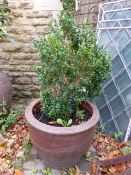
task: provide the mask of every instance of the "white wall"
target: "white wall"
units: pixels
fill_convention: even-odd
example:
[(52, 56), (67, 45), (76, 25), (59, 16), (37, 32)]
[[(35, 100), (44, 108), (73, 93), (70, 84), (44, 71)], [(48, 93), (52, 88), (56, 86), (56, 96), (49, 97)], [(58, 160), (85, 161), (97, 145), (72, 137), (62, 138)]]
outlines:
[(61, 0), (34, 0), (34, 9), (39, 10), (49, 10), (53, 11), (53, 17), (56, 18), (58, 13), (59, 13), (60, 10), (62, 10), (62, 5), (60, 1)]
[(49, 10), (61, 10), (62, 6), (61, 5), (60, 0), (34, 0), (35, 6), (35, 8), (38, 8), (44, 10), (42, 9)]

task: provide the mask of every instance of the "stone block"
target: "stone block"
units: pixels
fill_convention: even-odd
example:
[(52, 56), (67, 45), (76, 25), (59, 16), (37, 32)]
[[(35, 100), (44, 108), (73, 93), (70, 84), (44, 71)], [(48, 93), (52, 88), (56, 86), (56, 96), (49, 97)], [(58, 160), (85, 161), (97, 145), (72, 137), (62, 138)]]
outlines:
[(32, 59), (35, 60), (39, 60), (39, 53), (38, 52), (33, 54), (32, 55)]
[(98, 4), (97, 3), (93, 3), (89, 5), (89, 13), (96, 13), (96, 11)]
[(38, 35), (31, 35), (30, 40), (32, 43), (40, 38), (40, 36)]
[(2, 59), (6, 60), (4, 59), (9, 60), (11, 56), (9, 53), (4, 52), (0, 52), (0, 59)]
[(15, 35), (17, 34), (13, 35), (15, 34), (11, 34), (11, 36), (16, 42), (21, 43), (29, 43), (31, 39), (30, 36), (31, 35), (29, 35), (25, 37), (24, 33), (23, 35), (21, 34), (25, 32), (22, 31), (20, 35)]
[(21, 93), (21, 97), (32, 97), (33, 95), (32, 90), (31, 92), (29, 88), (27, 91), (22, 90)]
[(22, 60), (24, 60), (22, 61), (32, 59), (32, 54), (30, 53), (21, 52), (19, 53), (13, 53), (11, 56), (12, 60), (13, 59), (19, 60), (17, 59)]
[(23, 88), (24, 87), (19, 85), (13, 84), (12, 83), (12, 87), (15, 91), (16, 89), (18, 93), (18, 90), (22, 90)]
[(16, 65), (15, 68), (16, 71), (23, 71), (21, 72), (26, 71), (24, 72), (28, 71), (27, 72), (31, 71), (31, 66), (29, 65)]
[(40, 90), (40, 86), (38, 85), (24, 85), (23, 88), (24, 91), (29, 91)]
[(39, 81), (38, 77), (32, 77), (32, 81), (34, 85), (40, 85), (40, 79)]
[(90, 0), (90, 2), (87, 0), (86, 0), (86, 4), (93, 3), (95, 4), (96, 3), (99, 1), (103, 2), (102, 1), (104, 0)]
[(50, 30), (48, 26), (37, 26), (36, 28), (36, 32), (39, 34), (49, 34), (50, 32)]
[(35, 26), (41, 26), (48, 25), (50, 21), (50, 19), (46, 18), (48, 19), (44, 18), (46, 19), (37, 18), (39, 19), (33, 19), (32, 25), (33, 24)]
[(16, 1), (13, 2), (9, 1), (9, 8), (14, 9), (15, 9), (19, 6), (18, 5)]
[(18, 8), (23, 9), (32, 9), (33, 8), (33, 4), (29, 2), (20, 2), (20, 3), (18, 7)]
[[(14, 100), (17, 96), (18, 98), (18, 94), (17, 90), (13, 90), (12, 92), (12, 96), (15, 97), (13, 99), (13, 103), (14, 101)], [(16, 104), (16, 103), (15, 102), (15, 104)]]
[(30, 65), (31, 66), (35, 64), (36, 65), (40, 65), (40, 61), (36, 60), (37, 61), (31, 60), (23, 60), (25, 61), (18, 59), (19, 60), (15, 59), (11, 59), (10, 61), (9, 59), (9, 64), (12, 65)]
[(11, 34), (15, 34), (18, 35), (16, 36), (21, 35), (22, 31), (20, 27), (18, 26), (16, 26), (12, 24), (12, 26), (8, 26), (10, 27), (6, 30)]
[(47, 11), (29, 11), (26, 13), (26, 17), (29, 18), (46, 18), (51, 17), (51, 12)]
[(92, 23), (96, 23), (97, 19), (97, 15), (93, 13), (90, 13), (88, 17), (88, 20), (92, 22)]
[(84, 5), (86, 2), (86, 0), (81, 0), (81, 5)]
[(26, 34), (28, 38), (28, 35), (35, 35), (36, 34), (35, 27), (33, 26), (29, 26), (23, 25), (22, 30), (24, 36)]
[(23, 75), (26, 75), (32, 77), (36, 77), (37, 75), (37, 73), (33, 72), (23, 72)]
[(8, 64), (8, 60), (2, 59), (0, 59), (0, 65)]
[(24, 52), (27, 53), (36, 53), (37, 52), (36, 48), (32, 45), (31, 44), (27, 44), (25, 45), (24, 46)]
[(19, 85), (28, 85), (32, 84), (32, 82), (30, 78), (24, 77), (18, 77), (20, 78), (15, 78), (15, 83)]
[(17, 77), (23, 77), (23, 73), (22, 72), (18, 72), (12, 71), (14, 72), (10, 72), (9, 75), (9, 76), (14, 78), (15, 79)]
[(8, 65), (0, 65), (5, 71), (10, 71), (15, 70), (15, 65), (10, 65), (6, 64)]
[(23, 12), (18, 11), (14, 10), (16, 11), (12, 11), (12, 15), (15, 17), (23, 17)]
[(18, 44), (11, 44), (13, 43), (9, 44), (10, 43), (6, 44), (3, 46), (2, 45), (3, 51), (8, 52), (12, 52), (21, 51), (22, 47), (22, 45), (21, 45), (17, 43)]
[(21, 60), (11, 59), (9, 62), (10, 65), (19, 65), (21, 62)]
[(17, 18), (16, 23), (20, 24), (21, 29), (23, 25), (24, 26), (32, 26), (32, 20), (28, 20), (26, 19), (22, 20), (19, 18)]

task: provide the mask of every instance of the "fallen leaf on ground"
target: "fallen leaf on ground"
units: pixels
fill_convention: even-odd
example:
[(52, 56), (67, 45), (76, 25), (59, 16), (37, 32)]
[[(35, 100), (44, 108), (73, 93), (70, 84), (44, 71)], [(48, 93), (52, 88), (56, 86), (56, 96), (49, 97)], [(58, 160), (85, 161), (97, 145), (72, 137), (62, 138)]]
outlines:
[(79, 166), (75, 166), (75, 167), (69, 169), (69, 173), (72, 175), (80, 175), (80, 171), (78, 167)]
[[(97, 158), (100, 160), (107, 160), (117, 158), (123, 156), (123, 154), (122, 149), (126, 149), (128, 144), (128, 148), (130, 148), (131, 146), (131, 142), (123, 143), (121, 143), (114, 139), (106, 135), (102, 134), (102, 135), (100, 134), (96, 131), (94, 139), (93, 145), (96, 150)], [(104, 168), (100, 167), (99, 169), (100, 173), (100, 175), (104, 173), (104, 175), (119, 175), (121, 172), (129, 167), (130, 167), (130, 162), (125, 163), (114, 166), (108, 166)], [(94, 175), (96, 175), (96, 167), (97, 165), (92, 163), (92, 170)]]
[(14, 175), (24, 175), (24, 173), (20, 170), (19, 169), (15, 169)]
[(93, 164), (91, 165), (92, 169), (93, 175), (96, 175), (96, 167), (97, 169), (96, 164)]

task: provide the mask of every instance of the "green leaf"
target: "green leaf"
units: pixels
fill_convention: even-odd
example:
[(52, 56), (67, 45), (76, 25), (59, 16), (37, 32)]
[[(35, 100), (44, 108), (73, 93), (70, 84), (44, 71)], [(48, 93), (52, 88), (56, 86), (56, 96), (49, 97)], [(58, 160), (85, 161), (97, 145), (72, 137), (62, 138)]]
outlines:
[(70, 126), (72, 123), (73, 122), (72, 119), (70, 119), (67, 124), (67, 126)]
[(62, 119), (58, 118), (60, 119), (57, 119), (57, 123), (63, 126), (63, 122)]
[(51, 169), (50, 168), (46, 168), (42, 170), (41, 170), (44, 175), (53, 175)]

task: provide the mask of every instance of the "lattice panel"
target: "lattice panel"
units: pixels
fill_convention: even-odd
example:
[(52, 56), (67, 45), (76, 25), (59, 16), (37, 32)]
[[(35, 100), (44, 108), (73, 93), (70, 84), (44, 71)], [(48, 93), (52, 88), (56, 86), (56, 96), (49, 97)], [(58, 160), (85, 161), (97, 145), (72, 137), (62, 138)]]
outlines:
[(104, 48), (110, 55), (112, 59), (112, 70), (111, 74), (108, 79), (103, 86), (101, 95), (96, 99), (96, 103), (100, 111), (101, 117), (100, 123), (104, 124), (107, 132), (112, 136), (117, 131), (121, 131), (126, 132), (131, 114), (131, 0), (123, 0), (121, 1), (113, 2), (101, 4), (100, 6), (99, 19), (97, 27), (98, 41), (100, 43), (104, 46)]

